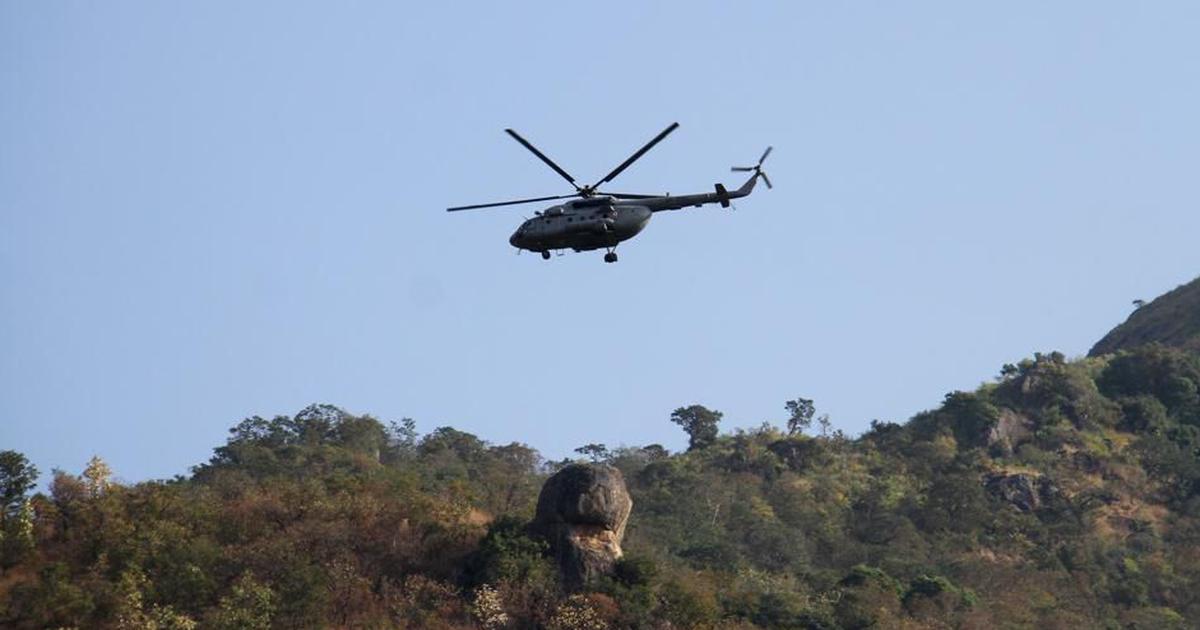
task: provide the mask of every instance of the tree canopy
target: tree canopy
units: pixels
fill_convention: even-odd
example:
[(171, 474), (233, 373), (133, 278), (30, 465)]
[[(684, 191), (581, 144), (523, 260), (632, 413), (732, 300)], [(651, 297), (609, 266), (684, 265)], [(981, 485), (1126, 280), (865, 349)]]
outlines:
[(672, 454), (660, 445), (582, 445), (579, 457), (621, 469), (634, 502), (621, 561), (613, 575), (571, 592), (563, 586), (546, 545), (527, 529), (542, 481), (560, 465), (520, 442), (493, 444), (450, 426), (419, 433), (413, 420), (385, 422), (327, 405), (313, 405), (294, 415), (244, 419), (190, 476), (124, 485), (99, 456), (75, 472), (56, 471), (47, 493), (33, 494), (37, 472), (20, 453), (0, 452), (4, 556), (0, 576), (0, 627), (283, 628), (299, 627), (446, 628), (773, 628), (1196, 627), (1200, 615), (1200, 426), (1196, 420), (1197, 356), (1184, 350), (1147, 345), (1113, 355), (1072, 361), (1052, 351), (1003, 368), (995, 382), (945, 396), (939, 405), (903, 424), (878, 422), (856, 439), (828, 429), (809, 436), (816, 403), (802, 397), (784, 404), (790, 416), (781, 422), (720, 433), (723, 414), (700, 405), (681, 406), (665, 418), (688, 432), (688, 451)]
[(671, 415), (671, 421), (680, 426), (688, 434), (689, 442), (688, 446), (689, 450), (702, 449), (714, 443), (718, 437), (719, 431), (718, 426), (723, 416), (721, 412), (708, 409), (700, 405), (677, 408)]

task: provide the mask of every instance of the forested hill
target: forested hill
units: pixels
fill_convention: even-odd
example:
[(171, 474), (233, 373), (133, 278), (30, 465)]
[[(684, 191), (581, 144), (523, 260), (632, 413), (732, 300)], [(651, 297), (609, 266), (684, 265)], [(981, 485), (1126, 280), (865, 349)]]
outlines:
[(1136, 309), (1125, 322), (1113, 329), (1092, 348), (1089, 356), (1098, 356), (1151, 343), (1156, 343), (1200, 351), (1200, 277), (1169, 292), (1148, 303), (1138, 300), (1134, 302)]
[(526, 530), (542, 480), (564, 462), (546, 462), (524, 444), (495, 445), (446, 426), (420, 435), (411, 421), (388, 423), (317, 405), (290, 417), (244, 419), (210, 458), (186, 478), (121, 485), (98, 457), (80, 475), (55, 470), (48, 493), (29, 496), (35, 472), (18, 452), (0, 452), (3, 539), (0, 543), (0, 628), (189, 628), (1195, 628), (1200, 619), (1200, 357), (1183, 349), (1153, 345), (1073, 362), (1054, 352), (1002, 367), (996, 379), (971, 392), (955, 392), (903, 425), (879, 423), (852, 439), (817, 423), (810, 400), (789, 400), (781, 425), (720, 433), (720, 413), (693, 405), (662, 418), (682, 425), (691, 440), (687, 452), (669, 453), (660, 446), (581, 446), (580, 455), (622, 470), (634, 504), (616, 574), (567, 594), (542, 542)]

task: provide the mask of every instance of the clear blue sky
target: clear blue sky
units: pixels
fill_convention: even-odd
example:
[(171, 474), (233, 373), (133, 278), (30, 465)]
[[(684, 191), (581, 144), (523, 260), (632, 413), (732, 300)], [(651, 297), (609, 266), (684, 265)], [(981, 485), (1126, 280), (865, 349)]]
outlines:
[[(1200, 6), (1193, 2), (856, 3), (605, 3), (6, 2), (0, 5), (0, 447), (22, 450), (42, 469), (77, 470), (98, 453), (127, 481), (184, 473), (224, 442), (227, 428), (249, 415), (291, 414), (314, 401), (389, 420), (411, 415), (423, 432), (447, 423), (495, 442), (524, 441), (556, 458), (587, 442), (684, 446), (684, 435), (666, 419), (674, 407), (698, 402), (726, 412), (726, 429), (784, 418), (783, 401), (808, 396), (845, 431), (858, 433), (874, 418), (899, 421), (994, 376), (1002, 364), (1048, 349), (1079, 356), (1132, 307), (1200, 274)], [(753, 161), (768, 143), (777, 146), (767, 165), (776, 189), (760, 189), (734, 212), (713, 208), (661, 214), (609, 266), (596, 251), (544, 261), (512, 251), (506, 238), (532, 207), (446, 215), (446, 206), (568, 192), (564, 182), (501, 132), (514, 126), (580, 179), (597, 179), (673, 120), (682, 127), (617, 180), (617, 190), (682, 193), (742, 182), (727, 167)]]

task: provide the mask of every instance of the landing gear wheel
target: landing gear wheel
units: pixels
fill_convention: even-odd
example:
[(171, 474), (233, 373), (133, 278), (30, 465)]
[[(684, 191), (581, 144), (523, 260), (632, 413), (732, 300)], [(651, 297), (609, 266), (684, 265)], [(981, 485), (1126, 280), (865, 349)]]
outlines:
[(604, 262), (609, 263), (613, 263), (617, 262), (618, 258), (616, 252), (607, 252), (604, 257)]
[(541, 257), (545, 260), (549, 260), (551, 257), (551, 255), (549, 251), (542, 251), (541, 253)]

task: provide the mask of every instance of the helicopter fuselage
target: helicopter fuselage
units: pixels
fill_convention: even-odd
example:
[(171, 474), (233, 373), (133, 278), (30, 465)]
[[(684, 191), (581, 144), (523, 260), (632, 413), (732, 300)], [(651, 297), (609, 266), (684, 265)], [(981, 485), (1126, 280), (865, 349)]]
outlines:
[(652, 209), (641, 205), (630, 205), (611, 198), (601, 197), (569, 202), (551, 207), (522, 223), (509, 239), (510, 244), (518, 248), (536, 252), (547, 252), (553, 250), (571, 249), (577, 252), (614, 247), (619, 243), (635, 236), (642, 231), (652, 217)]

